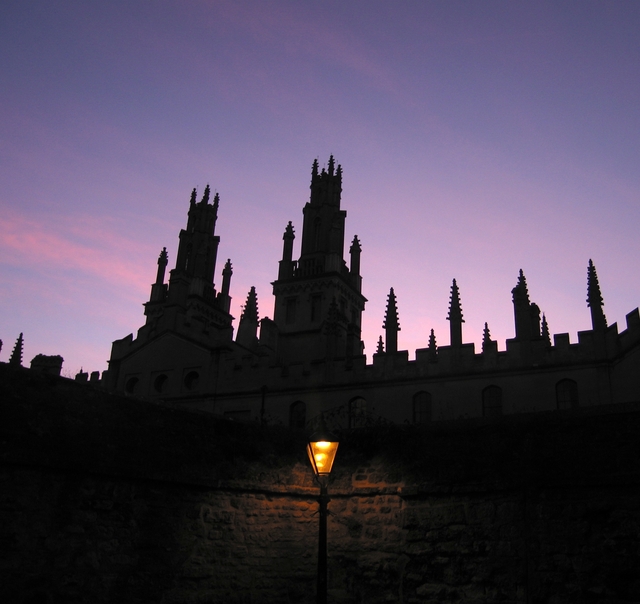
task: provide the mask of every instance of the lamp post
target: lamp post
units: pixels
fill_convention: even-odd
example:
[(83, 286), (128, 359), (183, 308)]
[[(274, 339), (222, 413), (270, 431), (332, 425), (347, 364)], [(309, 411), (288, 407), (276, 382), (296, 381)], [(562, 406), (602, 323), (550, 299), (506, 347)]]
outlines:
[(317, 604), (327, 604), (327, 505), (330, 500), (328, 493), (328, 486), (329, 478), (339, 443), (336, 436), (327, 431), (322, 420), (321, 426), (309, 439), (307, 446), (307, 452), (317, 481), (320, 486), (320, 494), (317, 500), (319, 504), (319, 531), (318, 554), (317, 587)]

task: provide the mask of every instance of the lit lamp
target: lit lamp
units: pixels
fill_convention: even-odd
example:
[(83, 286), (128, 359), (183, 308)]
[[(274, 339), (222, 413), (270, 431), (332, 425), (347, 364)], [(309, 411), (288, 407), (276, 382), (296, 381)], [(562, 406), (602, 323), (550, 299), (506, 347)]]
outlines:
[(327, 489), (329, 478), (338, 448), (339, 443), (336, 436), (327, 431), (324, 422), (321, 418), (321, 425), (318, 431), (311, 436), (307, 445), (307, 452), (317, 481), (320, 486), (320, 495), (317, 500), (319, 504), (319, 538), (317, 584), (317, 604), (327, 604), (327, 505), (330, 500)]

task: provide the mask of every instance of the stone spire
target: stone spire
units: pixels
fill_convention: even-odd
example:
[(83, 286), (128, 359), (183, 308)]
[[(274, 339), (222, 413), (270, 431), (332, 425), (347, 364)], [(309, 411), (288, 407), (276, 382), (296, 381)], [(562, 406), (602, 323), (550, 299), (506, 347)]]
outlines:
[(429, 357), (428, 355), (429, 360), (435, 361), (437, 356), (437, 346), (435, 334), (433, 329), (431, 329), (430, 332), (428, 347), (429, 353)]
[[(208, 204), (210, 197), (210, 186), (211, 185), (207, 184), (204, 191), (203, 197), (200, 203), (204, 204)], [(216, 197), (217, 199), (217, 195), (216, 193)]]
[(357, 235), (355, 235), (349, 250), (350, 254), (350, 277), (353, 284), (359, 293), (361, 290), (362, 278), (360, 275), (360, 260), (362, 248)]
[(517, 285), (512, 290), (512, 295), (514, 307), (515, 329), (515, 339), (522, 341), (531, 341), (529, 340), (540, 338), (540, 310), (538, 306), (530, 302), (526, 279), (522, 269), (520, 269)]
[(229, 294), (230, 290), (230, 283), (233, 272), (230, 258), (226, 262), (222, 272), (222, 283), (221, 292), (217, 295), (220, 302), (220, 308), (228, 313), (230, 309), (231, 299)]
[(24, 345), (23, 337), (23, 333), (21, 333), (16, 341), (15, 345), (9, 360), (9, 365), (13, 367), (22, 367), (23, 349), (23, 343)]
[(482, 347), (482, 352), (487, 352), (491, 347), (492, 343), (490, 331), (488, 327), (488, 323), (486, 321), (484, 324), (483, 336)]
[(248, 294), (246, 302), (243, 309), (238, 328), (236, 340), (237, 343), (248, 348), (252, 348), (258, 343), (257, 332), (259, 322), (258, 317), (258, 307), (256, 289), (252, 286)]
[(241, 319), (244, 319), (256, 322), (257, 325), (258, 317), (258, 309), (256, 289), (252, 285), (248, 294), (247, 300), (244, 307), (242, 312)]
[(168, 262), (168, 254), (165, 246), (162, 250), (157, 261), (158, 267), (157, 271), (156, 282), (151, 287), (150, 302), (161, 302), (165, 300), (167, 291), (167, 287), (164, 282), (166, 269)]
[(352, 275), (360, 275), (360, 257), (362, 249), (360, 242), (356, 234), (349, 249), (351, 262), (350, 263), (350, 271)]
[(599, 330), (604, 330), (607, 326), (607, 321), (603, 311), (603, 300), (595, 267), (591, 259), (589, 261), (587, 275), (588, 279), (587, 290), (587, 305), (591, 310), (592, 328), (594, 331)]
[(382, 327), (385, 329), (386, 351), (388, 353), (393, 353), (397, 352), (397, 335), (400, 330), (396, 299), (394, 290), (392, 287), (388, 296), (387, 306), (385, 314), (385, 320)]
[(519, 271), (518, 281), (516, 285), (512, 290), (512, 294), (514, 302), (517, 300), (519, 302), (524, 302), (528, 305), (530, 302), (529, 298), (528, 289), (525, 276), (521, 268)]
[(164, 282), (165, 273), (168, 262), (168, 254), (165, 246), (161, 251), (157, 262), (158, 266), (156, 284), (163, 284)]
[(464, 322), (459, 295), (459, 290), (455, 279), (453, 279), (451, 290), (449, 313), (447, 319), (450, 323), (450, 345), (453, 347), (458, 347), (462, 345), (462, 323)]
[(379, 341), (378, 339), (377, 345), (376, 354), (380, 354), (384, 353), (384, 346), (382, 336), (379, 336)]
[(542, 317), (541, 336), (547, 346), (551, 347), (551, 339), (548, 325), (545, 314), (543, 313)]
[(278, 279), (291, 279), (294, 275), (293, 246), (295, 235), (291, 220), (289, 221), (285, 229), (283, 236), (283, 252), (282, 259), (279, 263), (279, 268)]
[(228, 296), (230, 289), (230, 281), (233, 273), (232, 266), (230, 259), (227, 259), (224, 267), (222, 273), (223, 278), (221, 291), (223, 295)]

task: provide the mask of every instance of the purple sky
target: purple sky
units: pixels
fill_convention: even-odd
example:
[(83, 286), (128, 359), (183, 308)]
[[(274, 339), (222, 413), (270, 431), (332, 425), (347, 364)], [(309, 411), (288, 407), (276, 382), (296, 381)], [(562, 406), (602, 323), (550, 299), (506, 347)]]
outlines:
[(227, 257), (234, 263), (232, 315), (238, 317), (250, 286), (256, 285), (261, 316), (272, 316), (271, 282), (276, 278), (284, 228), (290, 219), (300, 235), (313, 158), (325, 164), (331, 152), (342, 165), (347, 245), (356, 233), (362, 242), (363, 294), (368, 298), (363, 335), (369, 360), (381, 329), (389, 287), (395, 287), (400, 320), (399, 349), (426, 348), (431, 327), (440, 345), (449, 344), (447, 314), (451, 279), (458, 279), (465, 322), (463, 340), (480, 345), (485, 320), (501, 351), (514, 332), (511, 293), (523, 268), (531, 297), (546, 314), (552, 334), (590, 329), (585, 270), (591, 257), (597, 268), (609, 322), (625, 328), (625, 315), (640, 304), (640, 257), (640, 2), (356, 1), (45, 1), (3, 0), (0, 6), (0, 315), (1, 361), (7, 361), (19, 332), (25, 335), (24, 365), (38, 353), (63, 355), (63, 374), (105, 369), (112, 341), (140, 328), (161, 247), (168, 247), (170, 268), (174, 266), (178, 232), (185, 225), (190, 189), (210, 184), (221, 196), (216, 233), (221, 236), (215, 285)]

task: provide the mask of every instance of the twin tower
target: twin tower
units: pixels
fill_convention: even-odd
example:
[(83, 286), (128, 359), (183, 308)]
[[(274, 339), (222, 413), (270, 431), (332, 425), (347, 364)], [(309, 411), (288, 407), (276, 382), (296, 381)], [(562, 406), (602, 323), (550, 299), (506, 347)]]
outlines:
[(531, 302), (522, 270), (513, 291), (515, 338), (506, 341), (506, 351), (499, 352), (486, 324), (481, 352), (476, 353), (473, 343), (462, 343), (463, 314), (457, 282), (453, 281), (449, 308), (450, 344), (437, 346), (433, 330), (426, 348), (417, 350), (415, 361), (409, 361), (407, 351), (398, 351), (399, 324), (395, 293), (390, 290), (381, 338), (371, 364), (366, 364), (361, 337), (361, 320), (366, 301), (361, 292), (360, 241), (353, 236), (345, 261), (345, 211), (341, 209), (342, 171), (331, 156), (325, 169), (313, 162), (309, 200), (304, 207), (299, 259), (294, 259), (295, 230), (291, 222), (285, 228), (277, 278), (272, 284), (275, 301), (273, 318), (259, 318), (256, 288), (249, 291), (235, 337), (230, 307), (231, 261), (224, 263), (219, 288), (214, 283), (220, 239), (215, 233), (219, 199), (207, 186), (199, 201), (195, 189), (191, 195), (186, 228), (180, 231), (176, 262), (166, 282), (168, 259), (166, 248), (159, 255), (156, 279), (145, 307), (146, 322), (136, 333), (113, 342), (107, 379), (110, 390), (206, 410), (229, 417), (264, 420), (268, 414), (289, 425), (300, 425), (302, 416), (313, 417), (338, 404), (380, 414), (395, 422), (480, 416), (499, 408), (506, 413), (561, 408), (569, 391), (571, 401), (594, 405), (633, 399), (640, 386), (640, 319), (637, 309), (627, 316), (627, 329), (619, 334), (616, 325), (607, 326), (595, 266), (589, 260), (587, 304), (591, 310), (592, 330), (579, 333), (579, 344), (570, 344), (568, 334), (555, 334), (553, 345), (546, 320), (535, 303)]
[(229, 295), (232, 270), (230, 259), (224, 264), (220, 289), (216, 289), (214, 278), (220, 237), (214, 234), (220, 198), (217, 194), (212, 198), (208, 184), (199, 202), (195, 188), (191, 195), (186, 229), (180, 231), (176, 263), (165, 284), (168, 256), (165, 247), (160, 254), (156, 279), (145, 307), (146, 322), (134, 339), (132, 335), (114, 342), (109, 367), (110, 386), (117, 390), (124, 389), (127, 381), (136, 378), (138, 384), (145, 380), (144, 374), (153, 372), (152, 366), (162, 367), (176, 365), (168, 350), (158, 344), (158, 340), (180, 338), (184, 346), (193, 345), (220, 352), (273, 357), (278, 364), (329, 359), (348, 359), (362, 355), (361, 318), (366, 300), (361, 292), (360, 260), (361, 248), (357, 237), (353, 238), (349, 251), (349, 267), (344, 258), (344, 248), (346, 211), (341, 210), (342, 170), (331, 155), (327, 167), (320, 170), (317, 160), (313, 162), (309, 201), (304, 207), (300, 259), (293, 259), (295, 233), (291, 221), (286, 227), (283, 238), (283, 252), (273, 289), (275, 304), (273, 320), (266, 318), (259, 320), (255, 288), (250, 289), (234, 341)]

